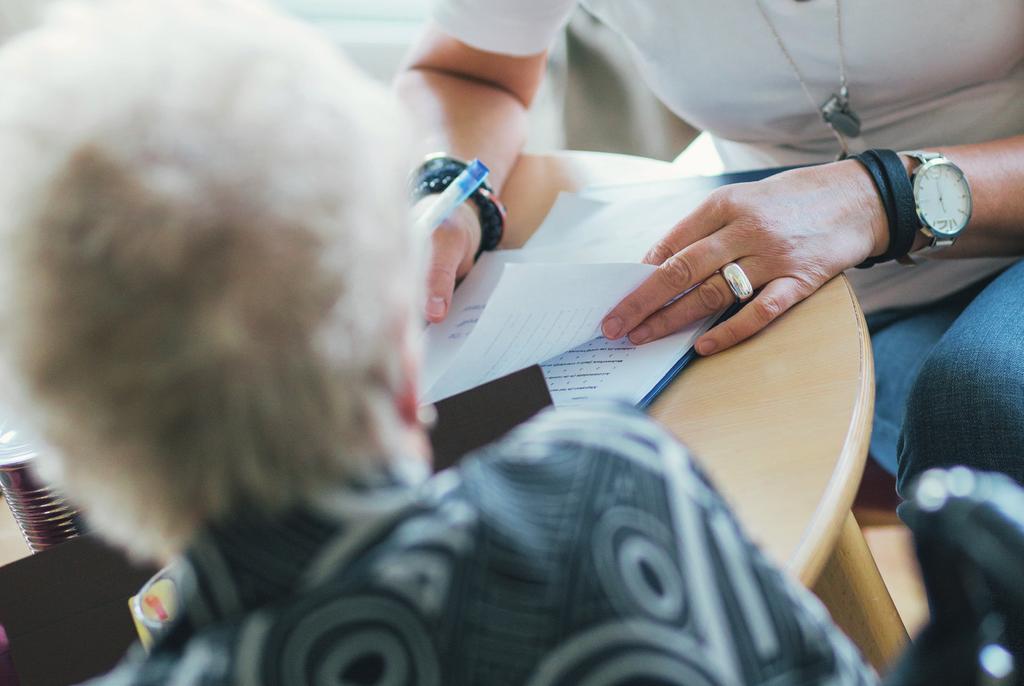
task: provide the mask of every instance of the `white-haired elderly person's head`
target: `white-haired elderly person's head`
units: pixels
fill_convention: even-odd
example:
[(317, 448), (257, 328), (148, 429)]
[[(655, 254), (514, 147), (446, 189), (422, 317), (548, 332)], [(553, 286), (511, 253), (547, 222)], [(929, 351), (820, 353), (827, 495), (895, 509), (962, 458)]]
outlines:
[(60, 7), (41, 28), (23, 34), (0, 50), (0, 310), (4, 359), (21, 389), (22, 408), (49, 443), (40, 467), (82, 507), (97, 530), (139, 554), (163, 558), (183, 548), (199, 527), (245, 509), (283, 510), (400, 454), (416, 431), (409, 336), (416, 283), (411, 244), (405, 229), (407, 151), (402, 151), (404, 124), (390, 95), (349, 66), (326, 40), (299, 24), (245, 1), (105, 1)]

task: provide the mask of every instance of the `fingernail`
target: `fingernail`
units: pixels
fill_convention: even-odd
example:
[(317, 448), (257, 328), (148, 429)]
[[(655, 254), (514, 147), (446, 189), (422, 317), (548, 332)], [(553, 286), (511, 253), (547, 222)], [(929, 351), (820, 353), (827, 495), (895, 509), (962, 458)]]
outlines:
[(704, 356), (712, 354), (716, 350), (717, 346), (714, 340), (705, 340), (698, 343), (696, 347), (699, 354), (704, 355)]
[(646, 325), (642, 325), (633, 330), (629, 336), (630, 341), (635, 344), (640, 344), (648, 340), (651, 335), (650, 327)]
[(428, 299), (426, 309), (427, 315), (432, 318), (439, 318), (444, 316), (447, 308), (444, 298), (437, 296), (433, 296)]
[(605, 337), (610, 340), (617, 340), (623, 335), (623, 324), (621, 319), (617, 317), (610, 317), (605, 320), (602, 326), (602, 331)]

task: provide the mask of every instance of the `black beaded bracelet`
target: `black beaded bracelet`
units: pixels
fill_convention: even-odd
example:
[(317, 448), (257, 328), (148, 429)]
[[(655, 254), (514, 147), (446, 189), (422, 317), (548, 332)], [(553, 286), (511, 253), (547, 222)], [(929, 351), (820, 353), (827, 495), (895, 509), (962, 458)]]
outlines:
[(877, 264), (899, 259), (907, 255), (912, 247), (918, 228), (912, 185), (899, 155), (893, 151), (882, 149), (873, 149), (851, 157), (865, 166), (878, 191), (887, 217), (889, 241), (886, 251), (881, 255), (868, 258), (856, 267), (868, 268)]
[[(462, 161), (446, 155), (432, 155), (427, 158), (414, 173), (411, 182), (411, 194), (414, 202), (428, 195), (442, 193), (468, 165)], [(485, 181), (469, 199), (478, 207), (481, 230), (481, 241), (478, 249), (474, 256), (474, 261), (485, 251), (497, 248), (503, 236), (507, 215), (507, 211), (490, 186)]]

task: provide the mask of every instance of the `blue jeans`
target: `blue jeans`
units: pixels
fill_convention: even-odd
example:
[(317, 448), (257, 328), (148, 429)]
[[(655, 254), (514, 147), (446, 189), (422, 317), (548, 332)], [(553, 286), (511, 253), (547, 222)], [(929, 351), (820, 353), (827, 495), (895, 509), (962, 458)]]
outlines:
[(1024, 260), (991, 279), (970, 287), (935, 304), (905, 310), (881, 312), (868, 317), (876, 369), (876, 407), (870, 454), (878, 463), (897, 477), (897, 489), (902, 496), (914, 478), (929, 468), (962, 464), (981, 470), (1003, 472), (1024, 484)]

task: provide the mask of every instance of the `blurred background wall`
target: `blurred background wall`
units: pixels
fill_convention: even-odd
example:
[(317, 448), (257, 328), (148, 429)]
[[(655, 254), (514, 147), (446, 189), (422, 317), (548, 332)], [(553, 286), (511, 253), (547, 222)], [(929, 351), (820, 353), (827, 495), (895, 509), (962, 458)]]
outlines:
[[(675, 159), (699, 133), (658, 102), (640, 78), (620, 38), (584, 10), (578, 9), (551, 54), (548, 76), (531, 112), (529, 150), (546, 150), (564, 148), (635, 154), (666, 160)], [(388, 82), (397, 70), (408, 47), (421, 30), (428, 13), (430, 0), (267, 0), (272, 4), (316, 26), (374, 77)], [(0, 41), (29, 26), (53, 0), (0, 0)], [(680, 162), (684, 173), (715, 173), (720, 165), (709, 141), (703, 135)]]
[[(529, 147), (534, 150), (560, 148), (607, 151), (642, 155), (669, 160), (675, 158), (698, 133), (661, 105), (641, 81), (619, 37), (582, 9), (576, 11), (559, 43), (552, 49), (548, 79), (532, 111)], [(373, 76), (387, 81), (394, 75), (410, 42), (414, 40), (427, 16), (430, 0), (273, 0), (277, 5), (319, 27)]]

